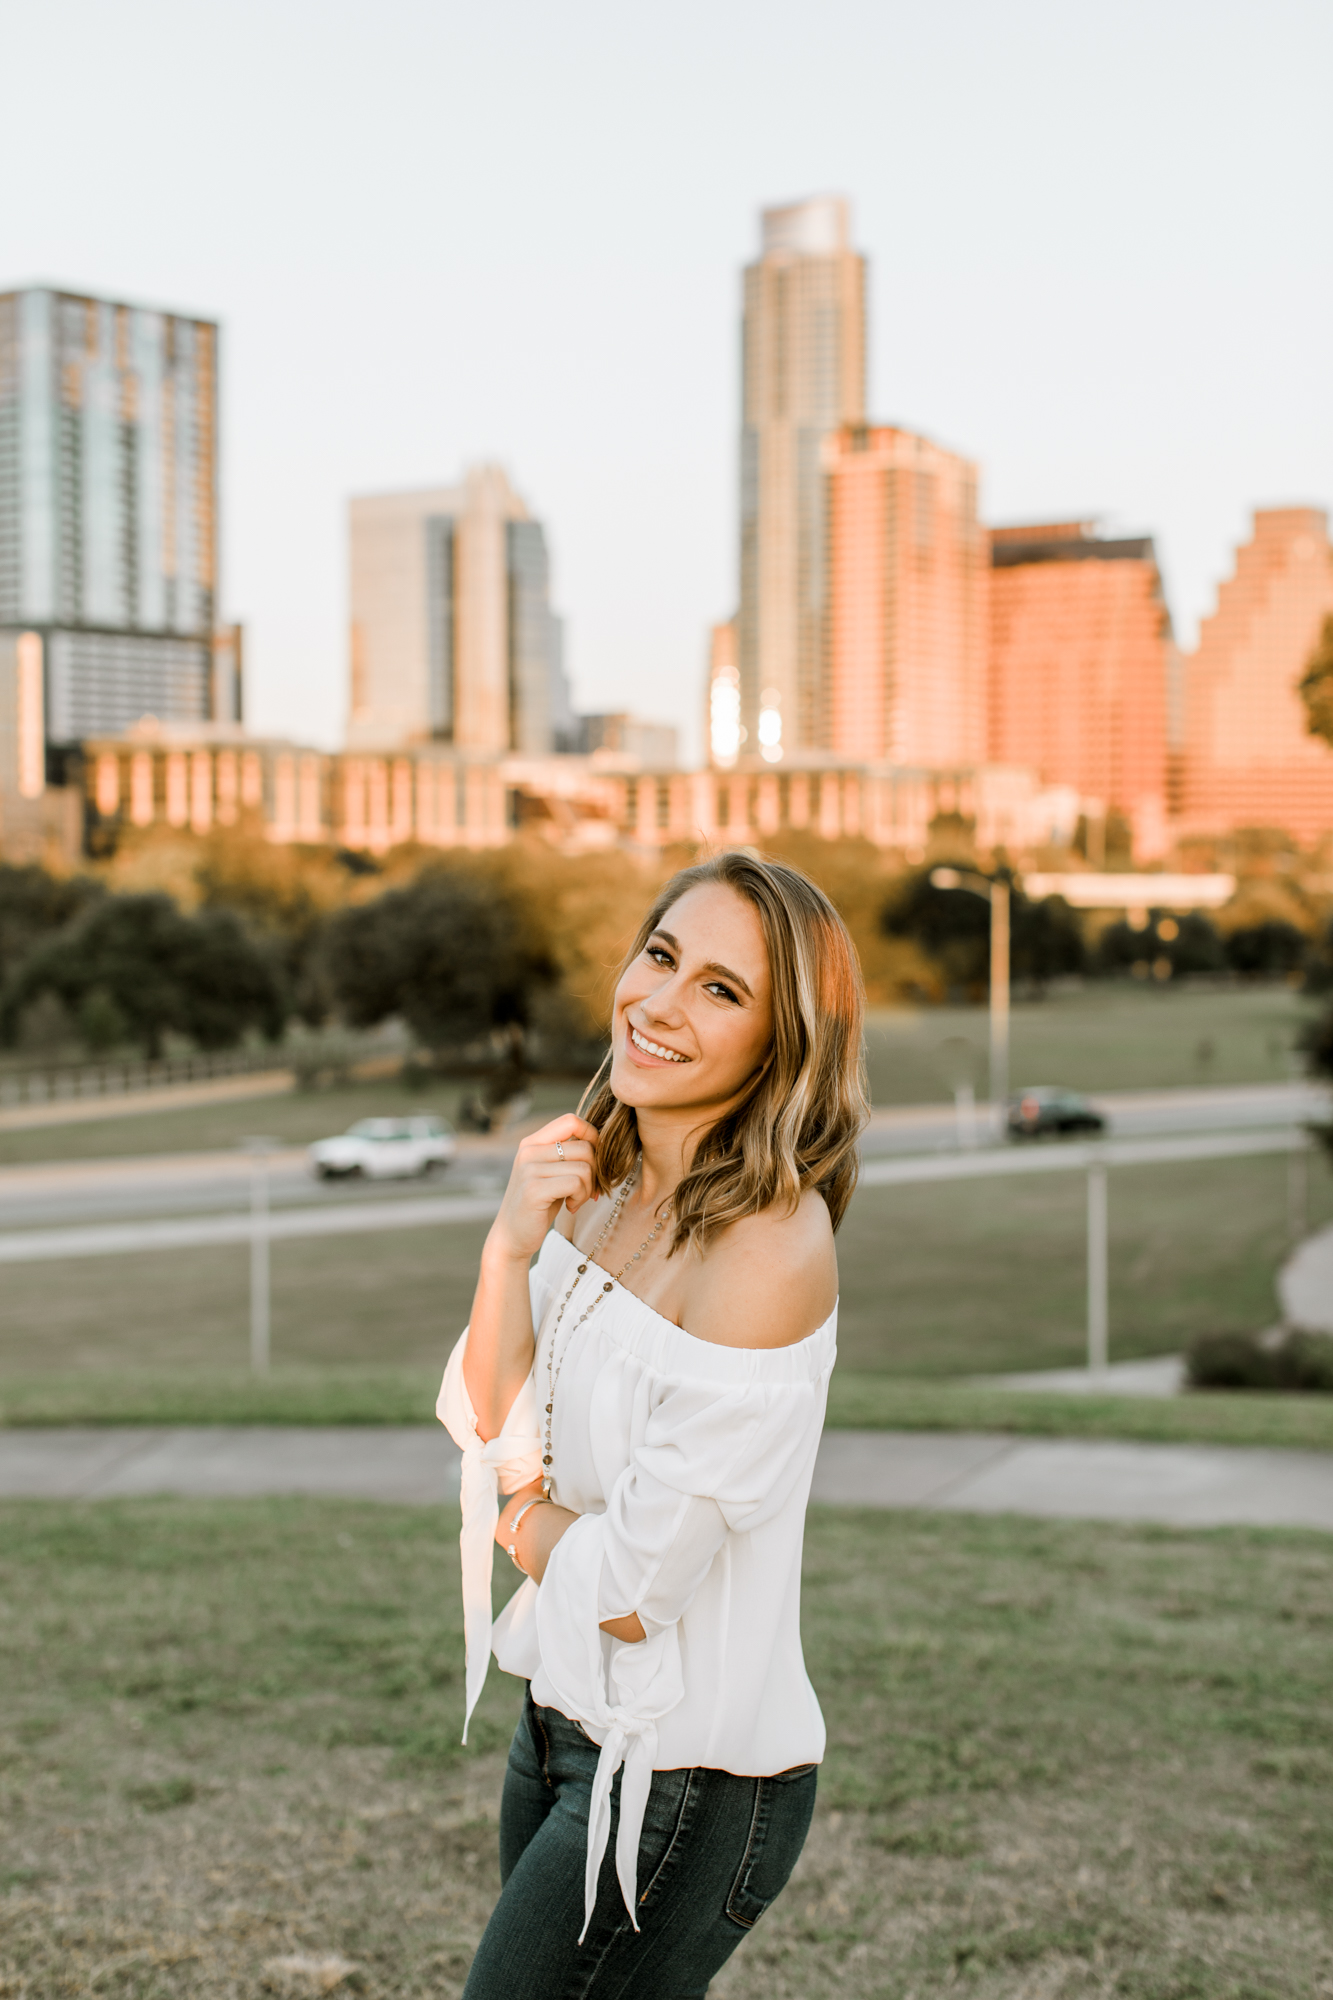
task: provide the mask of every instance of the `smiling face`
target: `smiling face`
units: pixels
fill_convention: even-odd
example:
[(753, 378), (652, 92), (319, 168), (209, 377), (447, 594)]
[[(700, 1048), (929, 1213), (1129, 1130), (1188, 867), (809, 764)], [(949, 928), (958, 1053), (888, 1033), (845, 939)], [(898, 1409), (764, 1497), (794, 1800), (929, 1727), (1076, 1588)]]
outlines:
[(619, 1102), (640, 1109), (704, 1109), (719, 1116), (733, 1103), (765, 1058), (772, 1034), (771, 984), (767, 950), (758, 913), (746, 899), (724, 883), (703, 883), (688, 890), (673, 903), (619, 982), (614, 1002), (611, 1088)]

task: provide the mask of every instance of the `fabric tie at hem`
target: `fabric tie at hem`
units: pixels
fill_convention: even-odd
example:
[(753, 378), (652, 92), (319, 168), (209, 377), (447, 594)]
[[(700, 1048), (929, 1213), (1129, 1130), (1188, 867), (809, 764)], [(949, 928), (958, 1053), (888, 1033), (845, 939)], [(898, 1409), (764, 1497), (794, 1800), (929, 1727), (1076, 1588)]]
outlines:
[(601, 1866), (608, 1842), (611, 1816), (611, 1790), (616, 1771), (623, 1766), (616, 1846), (616, 1872), (621, 1892), (632, 1926), (637, 1933), (637, 1859), (643, 1821), (652, 1782), (658, 1737), (656, 1722), (639, 1720), (618, 1709), (612, 1711), (611, 1729), (600, 1751), (591, 1794), (585, 1876), (585, 1922), (577, 1942), (584, 1943), (594, 1912)]

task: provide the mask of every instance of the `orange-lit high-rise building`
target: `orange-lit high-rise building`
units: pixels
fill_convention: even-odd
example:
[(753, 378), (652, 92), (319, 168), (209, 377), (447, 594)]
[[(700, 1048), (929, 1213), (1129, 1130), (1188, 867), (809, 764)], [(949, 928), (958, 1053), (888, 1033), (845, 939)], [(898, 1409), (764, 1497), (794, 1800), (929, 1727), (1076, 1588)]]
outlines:
[(1084, 521), (993, 529), (991, 536), (989, 754), (994, 763), (1031, 767), (1044, 787), (1072, 787), (1093, 811), (1114, 812), (1128, 819), (1138, 860), (1159, 856), (1167, 845), (1168, 704), (1176, 653), (1152, 538), (1100, 539)]
[(986, 759), (987, 536), (977, 521), (977, 471), (973, 462), (899, 427), (856, 425), (830, 433), (824, 444), (829, 594), (826, 640), (829, 748), (837, 757), (940, 769), (978, 765)]
[(1216, 610), (1202, 623), (1198, 647), (1185, 666), (1185, 741), (1183, 816), (1186, 828), (1202, 832), (1227, 832), (1243, 827), (1280, 828), (1309, 843), (1333, 831), (1333, 748), (1309, 734), (1297, 686), (1333, 607), (1333, 556), (1326, 513), (1311, 506), (1255, 511), (1252, 539), (1238, 550), (1233, 574), (1220, 586)]

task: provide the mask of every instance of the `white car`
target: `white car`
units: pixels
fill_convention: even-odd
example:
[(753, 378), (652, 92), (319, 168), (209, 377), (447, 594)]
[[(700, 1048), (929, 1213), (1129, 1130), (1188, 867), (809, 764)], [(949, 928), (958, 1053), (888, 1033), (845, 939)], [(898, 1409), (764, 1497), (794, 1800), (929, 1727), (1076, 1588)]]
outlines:
[(360, 1173), (369, 1179), (420, 1176), (454, 1158), (457, 1142), (452, 1126), (439, 1116), (423, 1115), (404, 1118), (372, 1118), (358, 1121), (344, 1134), (315, 1142), (309, 1149), (310, 1164), (318, 1177), (327, 1179)]

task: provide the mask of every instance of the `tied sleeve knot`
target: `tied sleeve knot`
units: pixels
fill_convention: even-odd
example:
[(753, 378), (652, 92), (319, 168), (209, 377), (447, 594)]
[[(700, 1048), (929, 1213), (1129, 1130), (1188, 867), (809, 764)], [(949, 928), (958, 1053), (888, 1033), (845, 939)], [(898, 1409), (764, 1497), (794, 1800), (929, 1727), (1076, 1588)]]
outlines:
[(466, 1744), (468, 1723), (485, 1684), (492, 1642), (492, 1578), (501, 1484), (510, 1492), (528, 1483), (540, 1473), (541, 1452), (533, 1378), (529, 1374), (513, 1403), (498, 1437), (482, 1441), (462, 1373), (467, 1336), (466, 1329), (450, 1356), (436, 1411), (462, 1450), (460, 1550), (465, 1642), (465, 1720), (462, 1740)]
[(657, 1721), (639, 1716), (619, 1704), (607, 1708), (611, 1723), (600, 1753), (592, 1787), (585, 1873), (585, 1921), (578, 1943), (584, 1943), (595, 1905), (599, 1875), (609, 1836), (612, 1785), (617, 1770), (623, 1768), (615, 1857), (618, 1882), (633, 1927), (637, 1932), (637, 1857), (644, 1815), (651, 1787), (658, 1742)]
[(553, 1550), (535, 1604), (543, 1670), (558, 1709), (598, 1733), (602, 1743), (592, 1788), (585, 1873), (585, 1922), (580, 1942), (586, 1934), (594, 1909), (601, 1866), (609, 1838), (612, 1782), (623, 1764), (616, 1851), (616, 1875), (631, 1923), (637, 1931), (637, 1853), (658, 1750), (658, 1721), (680, 1702), (684, 1691), (677, 1626), (666, 1626), (639, 1642), (618, 1642), (600, 1631), (598, 1602), (603, 1550), (603, 1517), (584, 1515), (570, 1526)]

